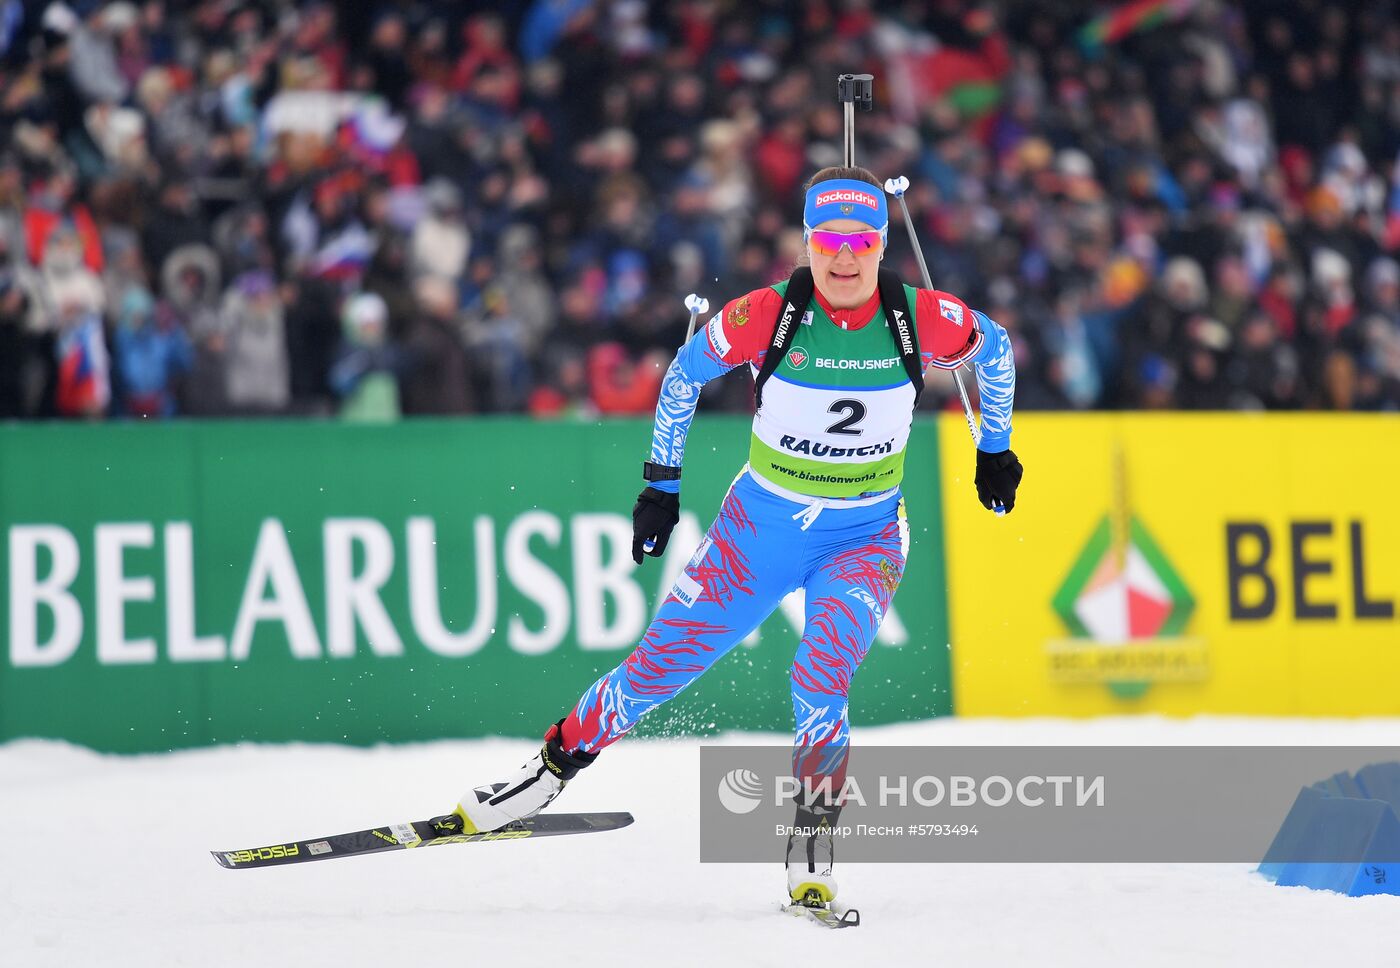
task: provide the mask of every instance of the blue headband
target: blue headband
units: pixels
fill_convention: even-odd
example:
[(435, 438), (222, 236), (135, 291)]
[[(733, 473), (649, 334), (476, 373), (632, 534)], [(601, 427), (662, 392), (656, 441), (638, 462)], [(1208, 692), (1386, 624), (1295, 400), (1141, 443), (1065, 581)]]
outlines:
[(888, 228), (888, 212), (884, 193), (877, 187), (865, 181), (848, 179), (834, 179), (818, 183), (806, 192), (804, 211), (804, 228), (807, 234), (823, 222), (836, 219), (855, 219), (882, 231), (883, 238)]

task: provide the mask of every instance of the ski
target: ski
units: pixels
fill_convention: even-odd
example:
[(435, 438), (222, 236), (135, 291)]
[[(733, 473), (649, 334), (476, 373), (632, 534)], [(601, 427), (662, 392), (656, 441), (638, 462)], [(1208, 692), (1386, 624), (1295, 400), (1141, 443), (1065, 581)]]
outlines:
[(210, 852), (220, 866), (230, 869), (260, 868), (438, 845), (517, 840), (598, 832), (619, 829), (633, 823), (632, 814), (624, 812), (553, 814), (524, 819), (492, 832), (465, 834), (453, 829), (449, 817), (394, 824), (341, 834), (255, 848)]
[(859, 910), (852, 908), (847, 908), (839, 911), (824, 903), (815, 902), (794, 901), (785, 905), (783, 909), (792, 916), (806, 919), (825, 928), (834, 929), (857, 927), (861, 923)]

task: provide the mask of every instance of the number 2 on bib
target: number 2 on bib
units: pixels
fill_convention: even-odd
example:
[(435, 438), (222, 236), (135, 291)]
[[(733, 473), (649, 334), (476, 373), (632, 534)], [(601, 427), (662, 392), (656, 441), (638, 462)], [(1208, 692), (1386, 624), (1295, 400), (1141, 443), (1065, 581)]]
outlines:
[(845, 414), (842, 418), (826, 429), (828, 434), (859, 435), (864, 431), (855, 428), (865, 417), (867, 413), (866, 405), (857, 399), (842, 399), (835, 402), (829, 407), (828, 412)]

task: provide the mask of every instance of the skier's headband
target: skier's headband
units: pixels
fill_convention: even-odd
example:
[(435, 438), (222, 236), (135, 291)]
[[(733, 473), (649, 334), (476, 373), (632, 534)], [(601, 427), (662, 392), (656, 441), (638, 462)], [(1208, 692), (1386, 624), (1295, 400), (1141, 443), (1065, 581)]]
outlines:
[(827, 221), (837, 219), (851, 219), (859, 221), (881, 231), (882, 239), (886, 238), (888, 227), (888, 212), (884, 193), (876, 186), (864, 181), (852, 179), (832, 179), (815, 184), (806, 191), (803, 222), (806, 236), (817, 226)]

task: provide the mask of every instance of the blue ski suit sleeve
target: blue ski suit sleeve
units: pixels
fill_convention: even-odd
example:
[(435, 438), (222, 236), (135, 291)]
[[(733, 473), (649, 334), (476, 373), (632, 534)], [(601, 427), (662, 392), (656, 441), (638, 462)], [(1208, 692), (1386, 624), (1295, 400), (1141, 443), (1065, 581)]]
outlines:
[[(656, 464), (678, 467), (682, 465), (686, 438), (697, 407), (701, 389), (709, 381), (741, 365), (726, 363), (714, 348), (708, 334), (710, 326), (702, 326), (678, 351), (663, 379), (656, 410), (650, 461)], [(679, 492), (680, 480), (648, 482), (648, 486), (662, 491)], [(717, 314), (711, 325), (717, 325), (721, 314)]]
[(980, 396), (981, 426), (980, 450), (990, 453), (997, 453), (1009, 449), (1016, 373), (1011, 341), (1005, 329), (982, 312), (973, 311), (984, 338), (976, 353), (968, 361), (974, 365)]

